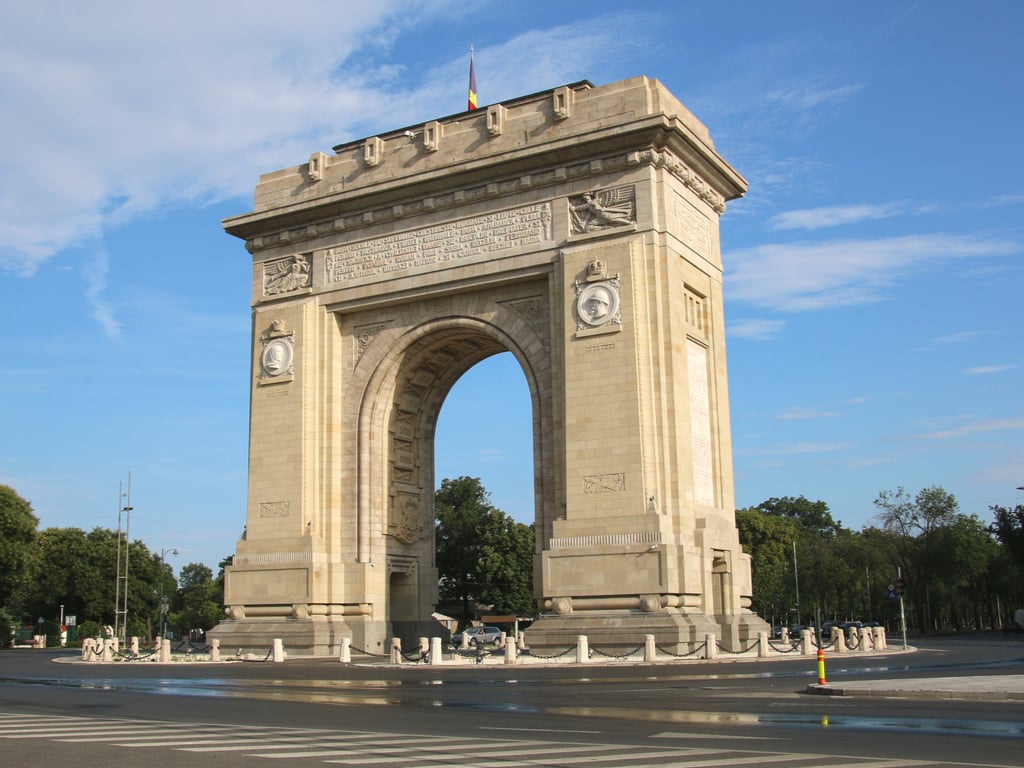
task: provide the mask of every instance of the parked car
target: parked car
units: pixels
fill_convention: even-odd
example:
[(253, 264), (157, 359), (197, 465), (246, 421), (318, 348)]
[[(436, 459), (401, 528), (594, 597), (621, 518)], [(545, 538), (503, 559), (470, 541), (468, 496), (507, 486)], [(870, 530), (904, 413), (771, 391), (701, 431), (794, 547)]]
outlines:
[(501, 637), (501, 629), (491, 626), (477, 626), (475, 627), (470, 627), (456, 634), (452, 638), (452, 643), (457, 647), (461, 647), (463, 635), (467, 636), (467, 644), (471, 647), (475, 647), (489, 644), (493, 645), (498, 643)]

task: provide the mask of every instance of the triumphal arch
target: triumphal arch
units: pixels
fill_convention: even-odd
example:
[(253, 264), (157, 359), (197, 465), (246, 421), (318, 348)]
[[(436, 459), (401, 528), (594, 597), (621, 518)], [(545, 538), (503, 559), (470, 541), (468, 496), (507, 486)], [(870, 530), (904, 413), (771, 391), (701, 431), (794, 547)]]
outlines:
[(522, 367), (532, 399), (535, 520), (535, 589), (540, 618), (526, 633), (530, 645), (553, 648), (586, 633), (594, 645), (635, 647), (650, 632), (660, 646), (684, 652), (713, 632), (726, 647), (741, 645), (765, 624), (750, 612), (751, 570), (735, 529), (719, 228), (726, 202), (743, 194), (747, 183), (716, 152), (707, 130), (662, 84), (640, 77), (600, 87), (582, 82), (344, 144), (259, 179), (253, 211), (224, 221), (252, 255), (252, 366), (247, 526), (226, 575), (227, 618), (211, 632), (231, 647), (267, 646), (276, 637), (296, 652), (335, 654), (343, 637), (369, 652), (385, 652), (390, 638), (440, 634), (430, 618), (437, 598), (433, 512), (435, 424), (444, 399), (460, 376), (482, 359), (508, 351)]

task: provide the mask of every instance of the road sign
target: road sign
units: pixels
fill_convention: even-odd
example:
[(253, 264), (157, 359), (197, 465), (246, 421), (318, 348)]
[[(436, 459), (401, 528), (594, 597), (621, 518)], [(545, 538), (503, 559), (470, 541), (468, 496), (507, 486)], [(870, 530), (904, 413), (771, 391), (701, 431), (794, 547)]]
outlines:
[(900, 578), (895, 581), (895, 590), (899, 595), (903, 595), (905, 592), (905, 583), (904, 579)]
[(888, 592), (888, 597), (890, 600), (894, 600), (898, 597), (897, 593), (894, 589), (890, 589)]

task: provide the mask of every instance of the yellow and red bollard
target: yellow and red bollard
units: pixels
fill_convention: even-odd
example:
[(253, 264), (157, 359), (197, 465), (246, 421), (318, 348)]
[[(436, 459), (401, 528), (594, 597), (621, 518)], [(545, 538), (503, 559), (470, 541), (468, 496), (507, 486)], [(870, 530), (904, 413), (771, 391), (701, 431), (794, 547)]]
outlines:
[(817, 655), (818, 681), (818, 685), (823, 686), (827, 684), (825, 670), (825, 657), (823, 648), (818, 648)]

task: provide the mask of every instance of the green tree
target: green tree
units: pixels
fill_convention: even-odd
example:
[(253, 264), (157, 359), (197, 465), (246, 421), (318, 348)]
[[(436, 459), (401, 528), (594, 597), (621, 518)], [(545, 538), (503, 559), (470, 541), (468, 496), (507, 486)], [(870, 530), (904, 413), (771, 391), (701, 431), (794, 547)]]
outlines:
[[(840, 523), (833, 519), (825, 502), (809, 500), (802, 496), (767, 499), (755, 508), (764, 514), (794, 522), (797, 557), (796, 569), (799, 582), (801, 617), (813, 616), (816, 609), (821, 609), (823, 617), (835, 617), (839, 606), (839, 597), (847, 588), (836, 580), (840, 565), (836, 560), (834, 542), (844, 530)], [(791, 553), (794, 541), (790, 541)]]
[(212, 570), (206, 565), (199, 563), (191, 563), (182, 567), (178, 580), (178, 588), (174, 603), (176, 611), (170, 618), (169, 624), (184, 636), (195, 630), (205, 631), (215, 626), (223, 615), (221, 596), (223, 587), (213, 576)]
[(958, 511), (958, 504), (954, 496), (937, 485), (920, 491), (912, 499), (901, 486), (894, 491), (881, 491), (873, 504), (879, 509), (878, 517), (883, 528), (896, 536), (898, 556), (906, 585), (911, 614), (916, 618), (917, 626), (922, 629), (935, 628), (931, 600), (933, 583), (937, 566), (932, 556), (937, 530), (953, 523)]
[(985, 607), (993, 602), (994, 593), (991, 578), (991, 564), (1000, 557), (999, 545), (986, 525), (975, 516), (958, 514), (949, 523), (934, 530), (931, 552), (934, 567), (931, 587), (932, 601), (938, 608), (937, 621), (939, 625), (959, 630), (969, 628), (980, 629), (995, 623), (995, 615)]
[(472, 604), (478, 602), (486, 604), (499, 613), (531, 612), (533, 605), (533, 564), (534, 542), (532, 527), (518, 523), (490, 504), (489, 495), (478, 478), (462, 477), (455, 479), (444, 479), (435, 496), (437, 563), (440, 578), (439, 589), (442, 602), (459, 603), (463, 625), (472, 618)]
[(28, 569), (38, 524), (38, 520), (34, 514), (30, 503), (8, 486), (0, 484), (0, 608), (5, 608)]
[[(76, 615), (80, 621), (92, 620), (104, 625), (113, 624), (115, 616), (115, 598), (119, 591), (117, 581), (118, 532), (103, 528), (96, 528), (87, 533), (77, 528), (48, 528), (39, 533), (31, 560), (30, 575), (19, 592), (18, 606), (22, 615), (34, 620), (36, 616), (57, 617), (62, 603), (65, 615)], [(158, 596), (160, 577), (159, 558), (148, 550), (143, 542), (137, 540), (130, 543), (128, 551), (127, 608), (127, 635), (150, 636), (158, 613)]]
[(794, 520), (766, 513), (757, 507), (753, 507), (736, 511), (736, 520), (740, 541), (745, 551), (750, 554), (753, 586), (753, 608), (760, 616), (773, 622), (789, 623), (787, 617), (796, 621), (796, 613), (788, 614), (796, 609), (796, 586), (793, 570), (792, 545), (799, 535), (798, 525)]

